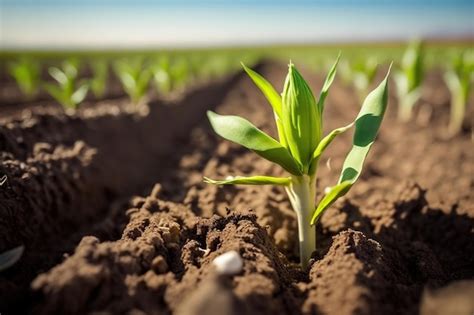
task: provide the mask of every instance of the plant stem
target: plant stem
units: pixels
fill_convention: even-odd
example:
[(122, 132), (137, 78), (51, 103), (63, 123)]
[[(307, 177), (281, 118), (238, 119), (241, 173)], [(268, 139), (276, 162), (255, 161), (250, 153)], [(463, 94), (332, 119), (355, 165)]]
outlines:
[(316, 189), (315, 180), (315, 176), (302, 175), (304, 176), (292, 176), (292, 183), (286, 190), (289, 196), (291, 204), (297, 215), (298, 227), (299, 242), (300, 262), (303, 269), (307, 268), (311, 255), (316, 248), (316, 237), (315, 228), (310, 223), (312, 214), (315, 209), (315, 195)]
[(449, 133), (452, 136), (458, 133), (462, 129), (462, 125), (465, 113), (465, 105), (467, 102), (462, 95), (462, 91), (457, 91), (457, 93), (452, 93), (452, 101), (450, 110), (450, 114)]

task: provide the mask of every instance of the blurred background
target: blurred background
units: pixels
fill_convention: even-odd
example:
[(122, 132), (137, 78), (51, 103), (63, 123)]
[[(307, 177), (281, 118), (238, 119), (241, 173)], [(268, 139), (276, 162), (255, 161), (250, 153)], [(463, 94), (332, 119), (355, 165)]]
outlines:
[[(387, 64), (391, 61), (409, 76), (409, 69), (423, 63), (424, 67), (452, 68), (458, 55), (472, 55), (474, 32), (474, 2), (470, 0), (404, 0), (398, 1), (374, 0), (264, 1), (234, 0), (207, 1), (163, 0), (1, 0), (1, 75), (0, 104), (7, 105), (36, 101), (53, 100), (67, 108), (75, 108), (84, 101), (105, 99), (128, 95), (132, 103), (139, 103), (148, 97), (163, 96), (180, 93), (190, 86), (215, 79), (240, 69), (241, 60), (251, 66), (263, 59), (291, 60), (313, 70), (323, 72), (327, 70), (341, 51), (340, 75), (348, 82), (363, 92), (370, 85), (377, 64)], [(410, 42), (421, 47), (411, 49), (419, 57), (406, 59), (404, 67), (402, 61)]]

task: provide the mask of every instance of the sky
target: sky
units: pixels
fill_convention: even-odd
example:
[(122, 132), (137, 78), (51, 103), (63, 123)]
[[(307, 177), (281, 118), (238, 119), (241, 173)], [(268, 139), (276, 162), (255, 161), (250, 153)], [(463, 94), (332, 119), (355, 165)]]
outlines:
[(0, 0), (0, 49), (84, 49), (189, 47), (260, 45), (286, 43), (308, 44), (312, 43), (402, 40), (418, 37), (474, 37), (474, 0), (402, 0), (396, 1), (378, 0), (321, 0), (317, 1), (301, 0), (288, 1), (278, 0), (251, 1), (247, 0), (209, 0), (205, 1), (173, 0)]

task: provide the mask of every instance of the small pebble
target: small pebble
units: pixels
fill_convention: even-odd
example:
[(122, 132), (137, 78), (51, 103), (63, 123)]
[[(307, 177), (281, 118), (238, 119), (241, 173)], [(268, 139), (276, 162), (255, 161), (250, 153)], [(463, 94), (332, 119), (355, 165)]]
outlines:
[(220, 255), (213, 260), (213, 264), (216, 268), (217, 272), (222, 275), (232, 275), (237, 274), (241, 272), (243, 268), (243, 261), (241, 257), (237, 251), (233, 250)]

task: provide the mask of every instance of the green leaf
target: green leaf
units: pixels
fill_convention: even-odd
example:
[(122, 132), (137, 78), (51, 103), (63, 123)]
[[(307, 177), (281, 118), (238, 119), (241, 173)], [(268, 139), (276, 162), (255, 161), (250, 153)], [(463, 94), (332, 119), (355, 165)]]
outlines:
[(287, 141), (285, 135), (281, 119), (282, 111), (282, 100), (280, 95), (268, 81), (259, 74), (251, 69), (245, 66), (245, 64), (241, 63), (244, 69), (249, 76), (252, 80), (262, 92), (272, 107), (275, 115), (275, 119), (277, 127), (279, 139), (282, 145), (286, 146)]
[(204, 182), (212, 184), (221, 185), (236, 185), (240, 184), (245, 185), (282, 185), (286, 186), (291, 184), (291, 177), (284, 178), (265, 176), (254, 176), (246, 177), (238, 176), (232, 177), (234, 176), (230, 176), (223, 180), (215, 180), (205, 177), (204, 178)]
[(317, 104), (317, 106), (319, 110), (320, 117), (322, 120), (322, 114), (324, 110), (324, 103), (326, 98), (328, 94), (329, 89), (333, 82), (337, 71), (337, 66), (339, 62), (341, 54), (340, 52), (335, 62), (331, 68), (326, 78), (320, 93), (319, 98)]
[(353, 146), (351, 150), (348, 154), (344, 162), (341, 174), (337, 185), (331, 188), (328, 194), (324, 196), (314, 213), (310, 224), (314, 224), (323, 212), (339, 198), (347, 193), (359, 177), (366, 157), (376, 137), (386, 109), (388, 94), (388, 81), (389, 69), (385, 78), (376, 89), (371, 92), (365, 100), (355, 122), (355, 131), (353, 141)]
[(353, 184), (351, 181), (346, 181), (330, 188), (329, 192), (323, 197), (313, 214), (311, 221), (311, 225), (315, 224), (325, 210), (331, 206), (338, 198), (345, 195), (349, 190)]
[(64, 86), (67, 85), (69, 80), (65, 73), (63, 71), (56, 67), (50, 67), (48, 71), (51, 76), (60, 84)]
[(89, 85), (87, 84), (83, 84), (73, 93), (71, 97), (71, 101), (75, 104), (78, 104), (82, 102), (85, 98), (87, 94), (89, 87)]
[(366, 156), (377, 135), (380, 126), (383, 119), (387, 104), (388, 96), (388, 76), (390, 72), (390, 68), (385, 78), (379, 85), (379, 86), (368, 95), (364, 102), (355, 122), (355, 131), (353, 141), (353, 146), (346, 159), (343, 165), (343, 169), (338, 184), (348, 180), (355, 182), (359, 176)]
[(296, 162), (290, 154), (288, 150), (277, 141), (260, 130), (248, 121), (238, 116), (229, 116), (219, 115), (209, 110), (207, 114), (211, 124), (215, 132), (222, 137), (226, 139), (241, 145), (255, 152), (259, 155), (268, 160), (278, 164), (293, 175), (300, 175), (302, 174)]
[(19, 246), (15, 248), (7, 251), (0, 254), (0, 272), (9, 268), (15, 264), (21, 257), (24, 251), (24, 246)]
[(328, 146), (338, 135), (343, 133), (350, 129), (354, 124), (354, 122), (351, 123), (345, 126), (335, 129), (322, 139), (318, 145), (313, 153), (312, 161), (311, 163), (310, 174), (313, 174), (315, 172), (317, 164), (321, 155), (325, 150)]
[(58, 86), (49, 83), (45, 83), (44, 85), (44, 89), (58, 102), (62, 105), (67, 107), (68, 105), (68, 100), (66, 99), (64, 91)]
[(262, 92), (271, 105), (274, 111), (278, 117), (281, 117), (281, 112), (282, 102), (281, 97), (270, 83), (258, 73), (247, 67), (242, 63), (243, 68), (252, 80)]

